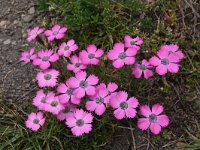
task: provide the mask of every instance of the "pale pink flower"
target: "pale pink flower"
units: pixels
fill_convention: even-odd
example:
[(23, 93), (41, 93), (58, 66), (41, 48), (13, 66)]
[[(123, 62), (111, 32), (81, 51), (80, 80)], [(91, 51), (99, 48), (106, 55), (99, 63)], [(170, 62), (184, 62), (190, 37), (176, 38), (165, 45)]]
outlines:
[(135, 63), (135, 59), (134, 55), (135, 56), (137, 52), (137, 49), (131, 47), (126, 50), (124, 48), (124, 44), (122, 43), (115, 43), (112, 50), (109, 51), (107, 55), (109, 60), (112, 60), (113, 61), (112, 65), (116, 68), (118, 69), (123, 67), (126, 63), (126, 65), (131, 65)]
[(74, 116), (70, 116), (66, 118), (66, 125), (70, 128), (71, 128), (72, 133), (76, 136), (80, 136), (84, 134), (88, 134), (92, 129), (92, 124), (91, 124), (93, 121), (93, 117), (91, 113), (86, 112), (81, 109), (76, 109), (73, 115)]
[(51, 64), (49, 63), (51, 62), (55, 62), (59, 59), (59, 55), (57, 53), (53, 53), (53, 50), (47, 50), (43, 51), (45, 50), (40, 50), (37, 54), (37, 59), (36, 57), (33, 61), (33, 65), (37, 65), (43, 70), (45, 70), (49, 68)]
[(89, 75), (87, 78), (87, 75), (85, 71), (82, 71), (77, 73), (76, 72), (75, 77), (73, 77), (69, 78), (68, 81), (69, 86), (75, 89), (74, 93), (77, 98), (81, 98), (85, 96), (86, 95), (91, 96), (95, 94), (95, 84), (96, 86), (99, 80), (98, 77), (97, 77), (94, 75)]
[(100, 57), (102, 56), (104, 52), (103, 51), (102, 49), (97, 49), (96, 45), (91, 44), (91, 46), (90, 44), (87, 48), (87, 50), (84, 50), (79, 53), (79, 56), (82, 61), (83, 64), (89, 65), (89, 64), (93, 65), (97, 65), (99, 62)]
[(29, 114), (28, 118), (25, 123), (26, 127), (30, 129), (35, 132), (38, 131), (39, 128), (43, 126), (45, 122), (45, 118), (43, 117), (43, 113), (41, 112), (36, 113), (32, 112), (33, 113)]
[(177, 73), (179, 70), (179, 63), (178, 65), (179, 59), (176, 54), (168, 54), (168, 51), (165, 51), (161, 50), (163, 51), (158, 51), (157, 53), (158, 57), (154, 56), (152, 58), (151, 57), (149, 61), (151, 65), (156, 66), (156, 72), (160, 75), (165, 75), (168, 71), (172, 73)]
[(156, 135), (160, 133), (161, 131), (161, 127), (165, 127), (169, 124), (169, 120), (168, 116), (164, 115), (160, 115), (163, 111), (163, 106), (162, 106), (159, 104), (155, 104), (152, 106), (152, 110), (148, 107), (150, 106), (145, 105), (141, 106), (140, 109), (140, 113), (147, 118), (142, 118), (138, 119), (138, 121), (137, 125), (139, 129), (144, 130), (148, 130), (146, 129), (150, 128), (151, 132)]
[(55, 95), (53, 92), (49, 91), (48, 91), (47, 95), (46, 92), (45, 94), (43, 90), (39, 90), (36, 95), (36, 96), (33, 100), (33, 105), (35, 106), (40, 110), (45, 110), (46, 104), (47, 106), (46, 102), (46, 98), (51, 95)]
[(108, 95), (109, 93), (110, 97), (115, 95), (116, 93), (117, 88), (118, 90), (118, 85), (115, 83), (110, 82), (110, 84), (109, 82), (106, 87), (106, 84), (102, 83), (98, 86), (102, 86), (100, 87), (105, 88), (108, 90)]
[(177, 56), (180, 60), (184, 58), (184, 54), (179, 50), (179, 46), (176, 44), (168, 44), (170, 45), (165, 45), (161, 46), (159, 51), (168, 51), (168, 54), (172, 54), (171, 53), (178, 55)]
[(57, 70), (53, 69), (48, 69), (50, 70), (46, 70), (38, 73), (36, 77), (36, 79), (38, 82), (39, 87), (52, 87), (56, 86), (57, 82), (57, 79), (59, 75), (59, 72)]
[(74, 43), (76, 42), (72, 39), (67, 42), (68, 43), (63, 42), (59, 47), (58, 54), (60, 55), (64, 55), (66, 57), (70, 57), (71, 53), (76, 50), (78, 49), (78, 45)]
[(141, 78), (142, 74), (144, 74), (144, 78), (147, 79), (152, 76), (153, 76), (153, 71), (151, 70), (153, 66), (151, 66), (149, 62), (145, 59), (143, 59), (141, 64), (136, 63), (132, 69), (132, 73), (135, 77), (136, 78)]
[(127, 100), (128, 96), (127, 92), (121, 91), (116, 94), (116, 95), (111, 97), (110, 102), (111, 107), (115, 109), (114, 114), (115, 117), (120, 120), (121, 119), (126, 118), (124, 117), (130, 118), (134, 118), (136, 116), (136, 112), (135, 108), (138, 107), (139, 103), (137, 99), (134, 97), (132, 97)]
[(52, 94), (53, 95), (49, 95), (46, 99), (46, 102), (47, 104), (45, 108), (46, 110), (44, 111), (50, 112), (55, 115), (59, 115), (57, 114), (64, 109), (64, 105), (62, 105), (59, 101), (59, 100), (58, 96), (56, 96)]
[(75, 105), (69, 102), (69, 104), (68, 102), (65, 106), (64, 104), (64, 109), (62, 110), (58, 113), (57, 118), (61, 121), (62, 121), (71, 116), (73, 116), (73, 113), (76, 109), (77, 105)]
[(64, 33), (67, 31), (67, 27), (62, 27), (59, 25), (54, 25), (51, 30), (46, 30), (44, 33), (45, 35), (48, 39), (48, 41), (53, 41), (55, 39), (62, 39), (64, 37)]
[(75, 55), (73, 55), (70, 59), (71, 63), (68, 63), (67, 65), (67, 69), (74, 72), (74, 73), (81, 72), (79, 71), (83, 70), (87, 68), (87, 66), (83, 64), (80, 58)]
[(100, 116), (101, 115), (105, 112), (106, 108), (106, 106), (109, 102), (110, 98), (108, 90), (104, 87), (103, 87), (100, 85), (96, 87), (96, 94), (94, 96), (90, 96), (88, 101), (86, 103), (86, 109), (89, 111), (95, 111), (96, 114)]
[(29, 52), (24, 51), (21, 53), (21, 57), (20, 60), (25, 62), (25, 64), (29, 63), (30, 61), (35, 59), (37, 56), (38, 55), (34, 54), (35, 48), (31, 48)]
[(62, 104), (65, 104), (69, 102), (69, 101), (74, 104), (78, 104), (76, 105), (80, 104), (81, 98), (77, 98), (75, 95), (75, 89), (70, 86), (69, 84), (69, 80), (67, 80), (66, 83), (62, 83), (58, 86), (57, 91), (57, 92), (62, 94), (59, 95), (59, 99)]
[(28, 32), (28, 36), (27, 41), (30, 42), (31, 42), (35, 39), (37, 39), (35, 38), (45, 30), (41, 28), (40, 28), (37, 26), (35, 27), (30, 31)]
[(140, 49), (140, 45), (144, 44), (143, 43), (143, 40), (138, 36), (135, 38), (130, 37), (132, 36), (127, 35), (124, 37), (125, 47), (129, 48), (130, 47), (136, 48), (135, 49), (138, 51)]

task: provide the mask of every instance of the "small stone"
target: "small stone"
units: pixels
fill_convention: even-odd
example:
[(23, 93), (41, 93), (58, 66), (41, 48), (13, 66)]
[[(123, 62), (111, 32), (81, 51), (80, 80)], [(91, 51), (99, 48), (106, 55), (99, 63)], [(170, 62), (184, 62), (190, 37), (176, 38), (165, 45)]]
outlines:
[(35, 12), (35, 8), (33, 7), (31, 7), (28, 11), (29, 14), (34, 14)]
[(12, 45), (16, 45), (16, 41), (12, 41)]
[(29, 22), (33, 19), (33, 16), (29, 15), (24, 15), (26, 16), (22, 16), (23, 21), (28, 23)]
[(2, 43), (5, 45), (7, 45), (11, 43), (11, 39), (8, 39)]
[(1, 20), (3, 21), (0, 21), (0, 28), (6, 28), (10, 23), (10, 21), (5, 20)]

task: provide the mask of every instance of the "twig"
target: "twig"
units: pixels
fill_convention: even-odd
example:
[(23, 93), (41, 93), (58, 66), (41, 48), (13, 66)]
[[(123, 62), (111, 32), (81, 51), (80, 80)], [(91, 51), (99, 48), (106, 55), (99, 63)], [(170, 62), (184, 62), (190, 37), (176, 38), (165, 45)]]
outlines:
[[(133, 144), (133, 150), (136, 150), (136, 146), (134, 134), (132, 129), (131, 131), (131, 133)], [(131, 124), (130, 123), (130, 128), (132, 128), (133, 129)]]
[(146, 150), (149, 150), (150, 142), (150, 137), (149, 128), (148, 131), (148, 141)]

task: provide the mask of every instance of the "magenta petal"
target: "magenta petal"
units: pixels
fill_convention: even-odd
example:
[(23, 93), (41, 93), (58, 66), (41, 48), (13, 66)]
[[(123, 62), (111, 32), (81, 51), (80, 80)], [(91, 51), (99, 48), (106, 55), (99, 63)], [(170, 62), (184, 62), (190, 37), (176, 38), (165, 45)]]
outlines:
[(130, 118), (134, 118), (136, 115), (136, 110), (132, 108), (127, 108), (125, 111), (127, 117)]
[(150, 128), (151, 132), (156, 135), (158, 135), (161, 131), (161, 126), (157, 123), (151, 123)]
[(91, 96), (95, 94), (96, 90), (94, 86), (89, 86), (85, 89), (88, 96), (89, 94)]
[(124, 65), (124, 61), (120, 59), (118, 59), (112, 63), (114, 67), (118, 69), (123, 67)]
[(97, 105), (96, 110), (95, 108), (95, 113), (100, 116), (101, 115), (105, 112), (106, 108), (104, 104), (100, 104), (102, 105)]
[(97, 77), (94, 75), (90, 75), (87, 79), (86, 81), (88, 81), (88, 84), (91, 85), (96, 85), (97, 84), (99, 80), (98, 77)]
[(149, 107), (150, 106), (144, 105), (140, 107), (140, 112), (143, 116), (148, 117), (150, 117), (148, 116), (152, 114), (152, 113)]
[(139, 119), (138, 120), (137, 125), (139, 129), (143, 130), (147, 130), (150, 125), (149, 119), (147, 118), (141, 118)]
[(150, 57), (149, 63), (154, 66), (159, 66), (161, 63), (160, 59), (158, 57), (154, 56), (151, 58)]
[(154, 104), (152, 107), (152, 113), (156, 115), (158, 115), (163, 112), (163, 108), (164, 109), (162, 105), (158, 104)]
[(179, 65), (178, 64), (170, 63), (168, 66), (168, 68), (169, 72), (173, 73), (177, 73), (179, 70)]
[(163, 127), (165, 127), (169, 124), (169, 120), (168, 116), (164, 115), (160, 115), (158, 116), (157, 117), (157, 123)]
[(135, 63), (135, 57), (126, 57), (124, 61), (126, 63), (124, 64), (131, 65)]
[(116, 109), (114, 112), (114, 116), (119, 120), (123, 119), (125, 116), (125, 111), (120, 109), (121, 108)]
[(167, 72), (167, 66), (161, 65), (160, 65), (156, 67), (156, 72), (160, 75), (165, 75)]

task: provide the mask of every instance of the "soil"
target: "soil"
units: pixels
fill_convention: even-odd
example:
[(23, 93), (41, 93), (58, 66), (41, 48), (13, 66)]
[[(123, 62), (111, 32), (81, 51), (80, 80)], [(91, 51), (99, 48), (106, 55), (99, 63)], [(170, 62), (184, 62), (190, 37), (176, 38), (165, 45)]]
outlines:
[[(36, 5), (36, 0), (5, 0), (1, 0), (0, 9), (0, 76), (0, 100), (6, 100), (6, 102), (17, 104), (30, 102), (35, 93), (37, 89), (34, 79), (36, 72), (32, 66), (33, 65), (25, 65), (19, 61), (21, 51), (29, 48), (25, 41), (27, 29), (33, 27), (36, 19), (39, 14), (35, 9)], [(135, 143), (136, 147), (141, 150), (146, 149), (149, 147), (152, 149), (169, 149), (180, 148), (191, 139), (188, 136), (188, 132), (193, 135), (197, 135), (198, 129), (198, 125), (195, 120), (200, 120), (199, 113), (195, 112), (193, 106), (190, 102), (184, 104), (178, 99), (179, 95), (177, 93), (181, 94), (185, 94), (185, 89), (177, 86), (174, 91), (171, 91), (170, 95), (174, 95), (174, 99), (170, 99), (168, 103), (174, 104), (174, 100), (178, 100), (175, 105), (171, 105), (171, 106), (167, 112), (169, 112), (169, 116), (174, 116), (171, 119), (171, 124), (168, 131), (170, 131), (171, 138), (169, 140), (163, 137), (161, 137), (160, 141), (155, 143), (152, 142), (152, 138), (146, 133), (137, 130), (133, 131), (134, 141), (130, 129), (123, 129), (113, 137), (113, 140), (110, 145), (106, 146), (106, 149), (119, 150), (126, 150), (133, 149), (133, 143)], [(197, 35), (194, 36), (199, 37), (199, 32), (196, 31)], [(179, 85), (178, 83), (175, 85)]]
[(37, 14), (35, 11), (35, 0), (19, 0), (5, 1), (1, 0), (0, 9), (0, 46), (1, 44), (0, 51), (0, 96), (8, 102), (14, 103), (26, 101), (30, 99), (30, 95), (32, 91), (36, 89), (35, 85), (33, 80), (35, 75), (35, 71), (31, 65), (25, 65), (19, 61), (21, 51), (27, 49), (28, 45), (25, 44), (25, 40), (27, 29), (34, 25), (34, 19)]

